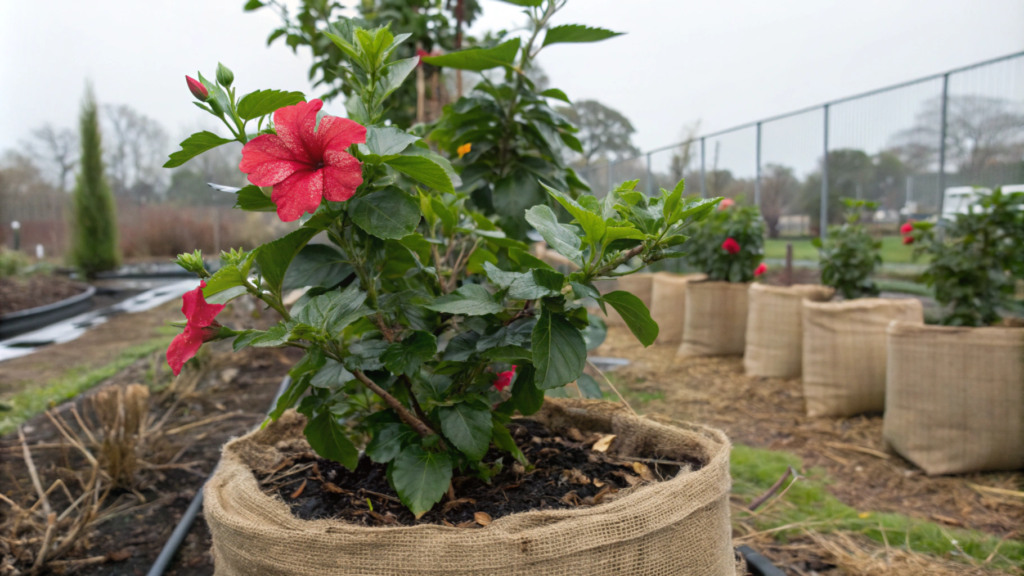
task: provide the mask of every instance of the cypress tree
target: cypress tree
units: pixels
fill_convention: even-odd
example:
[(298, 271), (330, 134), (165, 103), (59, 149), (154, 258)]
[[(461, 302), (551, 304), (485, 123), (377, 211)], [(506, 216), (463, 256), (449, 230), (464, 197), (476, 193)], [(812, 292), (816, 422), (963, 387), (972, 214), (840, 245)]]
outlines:
[(97, 106), (91, 86), (87, 86), (80, 116), (80, 138), (81, 146), (80, 167), (73, 196), (74, 232), (70, 254), (72, 263), (91, 279), (98, 272), (116, 268), (120, 259), (115, 201), (106, 179), (102, 157), (102, 145)]

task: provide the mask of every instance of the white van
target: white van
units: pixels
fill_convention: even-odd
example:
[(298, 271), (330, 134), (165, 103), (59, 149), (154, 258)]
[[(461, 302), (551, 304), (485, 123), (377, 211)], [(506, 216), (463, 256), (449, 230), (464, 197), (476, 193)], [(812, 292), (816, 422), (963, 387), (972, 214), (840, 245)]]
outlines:
[[(970, 206), (978, 201), (982, 195), (991, 194), (992, 190), (988, 188), (978, 187), (963, 186), (961, 187), (951, 187), (946, 189), (944, 195), (942, 219), (949, 220), (954, 220), (957, 214), (968, 214)], [(1003, 193), (1024, 192), (1024, 184), (1019, 184), (1015, 185), (1008, 185), (1000, 187)]]

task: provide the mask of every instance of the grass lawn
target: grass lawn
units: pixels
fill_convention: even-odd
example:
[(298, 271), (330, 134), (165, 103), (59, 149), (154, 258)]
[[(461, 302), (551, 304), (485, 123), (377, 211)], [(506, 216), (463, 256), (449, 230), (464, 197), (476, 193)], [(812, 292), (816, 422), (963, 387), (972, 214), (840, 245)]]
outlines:
[[(812, 246), (810, 238), (780, 239), (766, 239), (765, 246), (765, 258), (784, 259), (786, 255), (786, 243), (793, 243), (793, 259), (798, 260), (818, 260), (818, 250)], [(904, 264), (916, 263), (912, 258), (913, 246), (903, 245), (900, 236), (886, 236), (882, 239), (882, 247), (881, 252), (883, 263)], [(918, 258), (917, 263), (926, 263), (926, 257)]]

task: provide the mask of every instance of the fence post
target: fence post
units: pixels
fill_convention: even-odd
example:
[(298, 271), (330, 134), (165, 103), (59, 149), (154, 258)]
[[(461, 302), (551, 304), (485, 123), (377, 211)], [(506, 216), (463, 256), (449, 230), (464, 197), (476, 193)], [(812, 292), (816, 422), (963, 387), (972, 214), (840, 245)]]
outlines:
[(941, 120), (939, 150), (938, 183), (939, 191), (938, 214), (941, 219), (944, 207), (945, 181), (945, 167), (947, 120), (948, 94), (949, 72), (943, 75), (942, 99), (941, 106)]
[(649, 197), (653, 195), (652, 179), (651, 156), (649, 151), (646, 156), (646, 192)]
[(822, 172), (821, 205), (820, 209), (819, 234), (822, 241), (827, 238), (828, 209), (829, 189), (828, 183), (829, 135), (829, 104), (825, 104), (823, 108), (824, 114), (824, 123), (823, 138), (824, 150)]
[(705, 138), (701, 136), (700, 145), (701, 166), (700, 175), (700, 180), (701, 198), (707, 198), (705, 165)]
[(754, 204), (761, 210), (761, 161), (762, 123), (757, 121), (756, 128), (756, 169), (754, 193)]

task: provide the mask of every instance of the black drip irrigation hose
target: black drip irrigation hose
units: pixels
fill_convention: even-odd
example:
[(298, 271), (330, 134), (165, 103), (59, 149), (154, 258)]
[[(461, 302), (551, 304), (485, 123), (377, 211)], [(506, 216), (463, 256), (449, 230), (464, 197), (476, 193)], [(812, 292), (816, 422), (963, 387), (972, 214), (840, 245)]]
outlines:
[[(159, 555), (148, 572), (146, 576), (162, 576), (190, 529), (203, 503), (204, 486), (210, 480), (207, 478), (197, 492), (183, 516), (162, 549)], [(270, 413), (291, 382), (290, 376), (285, 376), (267, 412)]]
[(748, 546), (744, 545), (737, 548), (747, 563), (749, 572), (755, 576), (787, 576), (780, 569), (776, 567), (766, 558), (758, 553)]

